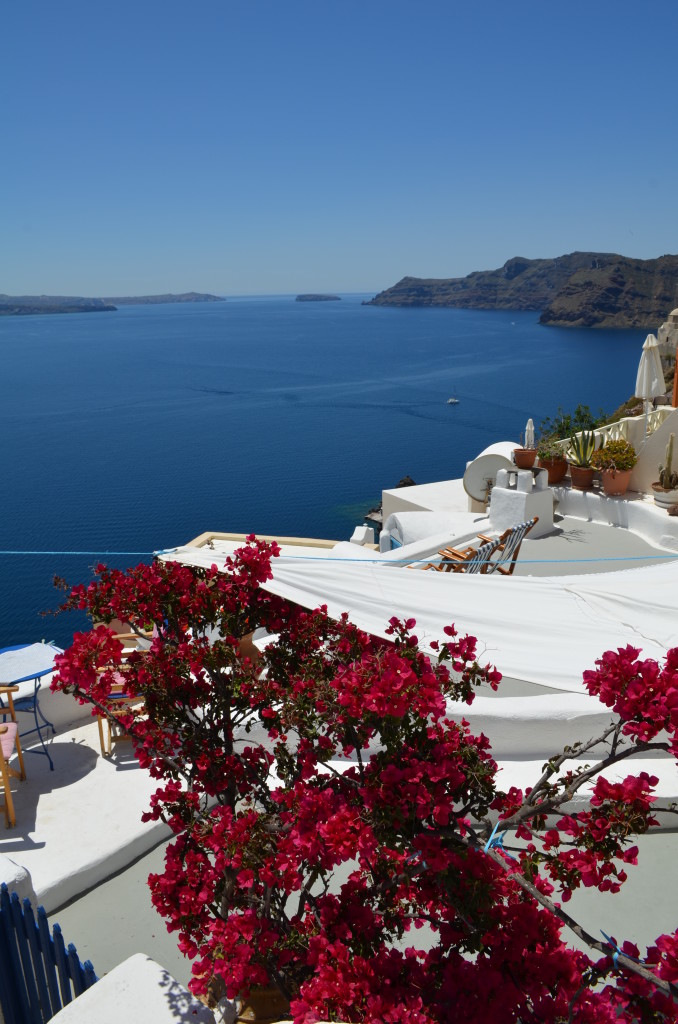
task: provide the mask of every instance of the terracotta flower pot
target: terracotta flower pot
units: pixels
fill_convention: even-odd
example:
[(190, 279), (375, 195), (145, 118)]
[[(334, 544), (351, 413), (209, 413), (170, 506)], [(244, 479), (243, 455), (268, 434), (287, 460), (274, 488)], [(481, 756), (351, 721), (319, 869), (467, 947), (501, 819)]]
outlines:
[(628, 488), (632, 470), (624, 470), (620, 471), (612, 469), (606, 469), (601, 472), (603, 488), (606, 495), (611, 496), (619, 496), (625, 494)]
[(665, 509), (669, 508), (673, 505), (678, 503), (678, 489), (665, 489), (657, 482), (652, 484), (655, 504), (660, 507)]
[(539, 467), (548, 469), (548, 485), (560, 483), (566, 475), (568, 464), (564, 458), (560, 459), (545, 459), (539, 458)]
[(536, 459), (536, 449), (517, 448), (513, 450), (513, 457), (515, 465), (519, 469), (531, 469), (533, 466)]
[(593, 480), (596, 472), (593, 467), (585, 467), (569, 464), (572, 487), (579, 490), (586, 490), (591, 488), (593, 484)]
[(274, 986), (262, 988), (254, 988), (240, 1006), (238, 1011), (237, 1022), (256, 1022), (256, 1024), (269, 1024), (289, 1018), (289, 1003), (278, 989)]

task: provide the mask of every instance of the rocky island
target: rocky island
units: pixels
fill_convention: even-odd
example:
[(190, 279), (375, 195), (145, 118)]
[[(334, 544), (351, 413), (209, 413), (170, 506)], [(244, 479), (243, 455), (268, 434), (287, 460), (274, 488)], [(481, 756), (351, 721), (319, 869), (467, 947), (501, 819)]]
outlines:
[(556, 326), (615, 328), (651, 328), (663, 319), (667, 309), (678, 307), (678, 255), (667, 255), (651, 260), (639, 260), (610, 253), (576, 252), (553, 259), (529, 259), (515, 256), (497, 270), (474, 272), (463, 278), (435, 279), (404, 278), (394, 286), (380, 293), (367, 304), (395, 306), (429, 306), (477, 309), (532, 310), (541, 312), (540, 323)]
[(213, 295), (190, 292), (189, 293), (134, 297), (94, 298), (54, 296), (12, 296), (0, 294), (0, 315), (29, 315), (88, 312), (108, 312), (115, 311), (119, 305), (153, 304), (193, 302), (218, 302), (226, 300)]
[(206, 293), (187, 292), (189, 293), (152, 295), (129, 297), (107, 297), (103, 301), (117, 306), (124, 305), (135, 305), (181, 303), (224, 302), (225, 298)]
[(101, 299), (89, 299), (77, 297), (35, 296), (12, 296), (0, 294), (0, 316), (90, 312), (107, 312), (116, 310), (115, 306), (107, 303)]
[(296, 296), (296, 302), (310, 302), (333, 301), (341, 301), (340, 297), (336, 295), (326, 294), (301, 294)]

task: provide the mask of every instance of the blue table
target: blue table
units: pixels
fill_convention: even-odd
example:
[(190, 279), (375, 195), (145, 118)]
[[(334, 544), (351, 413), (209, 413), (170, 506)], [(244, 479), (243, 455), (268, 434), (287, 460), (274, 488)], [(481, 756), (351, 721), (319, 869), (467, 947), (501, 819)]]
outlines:
[[(18, 690), (13, 696), (14, 706), (17, 711), (29, 711), (33, 713), (35, 726), (27, 731), (18, 730), (22, 738), (37, 731), (42, 750), (26, 751), (46, 755), (50, 766), (50, 770), (54, 770), (53, 762), (43, 740), (43, 728), (52, 728), (52, 734), (56, 732), (53, 723), (47, 720), (39, 705), (39, 693), (42, 677), (53, 672), (55, 655), (63, 652), (55, 644), (39, 643), (19, 645), (0, 649), (0, 685), (19, 686)], [(4, 718), (2, 711), (5, 705), (0, 697), (0, 717)]]

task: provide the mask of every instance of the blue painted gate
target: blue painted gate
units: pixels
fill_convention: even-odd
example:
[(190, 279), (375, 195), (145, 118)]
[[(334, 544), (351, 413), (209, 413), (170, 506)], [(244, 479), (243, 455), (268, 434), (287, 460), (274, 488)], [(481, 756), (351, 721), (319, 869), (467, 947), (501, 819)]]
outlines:
[(54, 924), (51, 935), (44, 907), (38, 907), (37, 922), (30, 901), (25, 898), (22, 906), (17, 893), (10, 894), (6, 884), (0, 885), (0, 1004), (5, 1024), (45, 1024), (65, 1005), (97, 981), (91, 962), (80, 963), (75, 947), (70, 943), (66, 949), (59, 925)]

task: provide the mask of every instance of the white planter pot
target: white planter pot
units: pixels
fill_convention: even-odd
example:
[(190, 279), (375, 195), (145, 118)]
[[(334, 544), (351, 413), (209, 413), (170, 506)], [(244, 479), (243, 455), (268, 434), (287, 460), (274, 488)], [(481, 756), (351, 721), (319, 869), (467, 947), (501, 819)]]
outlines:
[(655, 504), (662, 508), (667, 509), (673, 505), (678, 503), (678, 489), (666, 490), (657, 487), (657, 485), (653, 484), (653, 489)]

